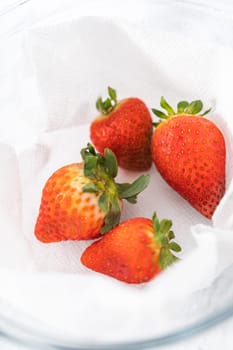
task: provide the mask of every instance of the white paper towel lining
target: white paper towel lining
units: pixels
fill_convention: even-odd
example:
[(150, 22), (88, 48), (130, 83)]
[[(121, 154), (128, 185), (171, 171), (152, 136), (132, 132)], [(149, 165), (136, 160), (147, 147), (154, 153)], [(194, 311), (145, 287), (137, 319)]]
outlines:
[[(154, 33), (152, 37), (139, 32), (136, 43), (132, 29), (129, 25), (104, 18), (82, 18), (71, 22), (35, 29), (21, 47), (22, 56), (6, 79), (15, 79), (15, 70), (21, 69), (17, 86), (4, 106), (6, 118), (16, 117), (17, 107), (9, 104), (22, 86), (27, 86), (27, 98), (19, 99), (18, 132), (12, 137), (3, 132), (0, 139), (13, 145), (17, 152), (8, 145), (0, 144), (0, 159), (4, 167), (0, 175), (1, 215), (0, 226), (1, 238), (0, 253), (1, 265), (0, 276), (2, 283), (0, 296), (50, 327), (50, 329), (83, 340), (125, 340), (148, 337), (173, 328), (176, 321), (171, 319), (167, 305), (172, 302), (209, 286), (218, 275), (233, 262), (232, 254), (233, 244), (233, 217), (232, 213), (233, 191), (233, 171), (231, 161), (233, 157), (229, 102), (229, 77), (233, 75), (231, 65), (232, 51), (227, 51), (227, 60), (222, 49), (201, 46), (197, 52), (198, 44), (187, 43), (184, 37), (168, 33)], [(43, 186), (47, 178), (58, 168), (66, 164), (80, 160), (80, 150), (89, 140), (89, 122), (96, 116), (95, 101), (100, 92), (104, 96), (108, 84), (117, 89), (120, 97), (137, 96), (144, 100), (148, 107), (157, 107), (162, 94), (174, 105), (178, 100), (202, 98), (206, 104), (213, 104), (217, 108), (209, 117), (217, 123), (225, 135), (227, 146), (227, 191), (211, 222), (204, 218), (167, 185), (154, 168), (150, 168), (151, 180), (149, 187), (139, 197), (136, 206), (125, 203), (122, 219), (137, 216), (151, 217), (155, 209), (160, 218), (172, 218), (178, 242), (183, 246), (182, 261), (146, 285), (140, 286), (128, 286), (111, 278), (94, 273), (81, 265), (79, 259), (83, 249), (91, 242), (64, 242), (45, 245), (36, 240), (33, 233)], [(130, 181), (140, 174), (119, 170), (119, 181)], [(12, 130), (9, 118), (7, 129)]]

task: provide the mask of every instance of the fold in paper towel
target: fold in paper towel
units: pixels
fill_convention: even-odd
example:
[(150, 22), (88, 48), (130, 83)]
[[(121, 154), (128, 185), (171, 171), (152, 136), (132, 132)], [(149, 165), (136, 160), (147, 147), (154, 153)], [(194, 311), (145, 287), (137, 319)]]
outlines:
[[(0, 250), (1, 264), (0, 275), (2, 287), (0, 297), (23, 310), (56, 332), (62, 332), (82, 340), (127, 340), (155, 336), (157, 332), (163, 332), (173, 328), (175, 323), (166, 306), (174, 300), (178, 300), (209, 286), (224, 269), (233, 263), (233, 215), (231, 210), (233, 202), (233, 170), (231, 162), (233, 155), (229, 108), (225, 100), (228, 78), (233, 75), (232, 69), (221, 64), (226, 62), (222, 49), (201, 46), (197, 52), (198, 43), (187, 43), (185, 38), (169, 33), (155, 33), (150, 37), (139, 31), (133, 36), (134, 28), (128, 24), (102, 18), (82, 18), (58, 25), (35, 29), (29, 36), (22, 50), (22, 58), (26, 57), (31, 66), (25, 81), (22, 73), (22, 84), (29, 84), (32, 88), (27, 99), (28, 111), (40, 102), (40, 112), (31, 117), (31, 131), (40, 125), (36, 141), (32, 144), (30, 135), (19, 129), (18, 138), (14, 144), (18, 146), (22, 142), (24, 146), (15, 150), (8, 145), (0, 144), (0, 161), (4, 168), (0, 175), (1, 216), (0, 225), (1, 239)], [(135, 216), (151, 217), (155, 209), (160, 218), (167, 217), (173, 220), (177, 240), (183, 247), (182, 260), (148, 284), (141, 286), (129, 286), (88, 270), (81, 265), (79, 259), (83, 250), (91, 242), (64, 242), (44, 245), (35, 239), (33, 232), (40, 202), (42, 188), (47, 178), (58, 168), (66, 164), (80, 160), (80, 150), (89, 140), (89, 122), (96, 116), (95, 100), (99, 93), (104, 93), (108, 84), (118, 89), (120, 96), (137, 96), (143, 99), (149, 107), (156, 107), (162, 94), (172, 102), (183, 99), (203, 98), (205, 102), (216, 104), (217, 113), (209, 115), (223, 131), (227, 145), (227, 191), (211, 222), (203, 217), (169, 187), (156, 171), (154, 167), (150, 168), (151, 179), (150, 186), (139, 196), (137, 205), (125, 204), (122, 220)], [(119, 169), (119, 181), (130, 181), (139, 175)], [(42, 112), (45, 123), (38, 122)], [(25, 115), (25, 121), (30, 124), (29, 115)], [(231, 51), (227, 51), (228, 55), (233, 55)], [(180, 69), (183, 73), (180, 80)]]

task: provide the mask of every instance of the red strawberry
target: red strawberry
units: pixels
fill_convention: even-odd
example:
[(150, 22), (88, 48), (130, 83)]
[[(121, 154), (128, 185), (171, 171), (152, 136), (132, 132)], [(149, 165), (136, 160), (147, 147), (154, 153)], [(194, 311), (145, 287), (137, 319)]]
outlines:
[(162, 96), (160, 106), (166, 110), (168, 114), (162, 112), (155, 109), (151, 110), (161, 119), (156, 125), (152, 141), (152, 155), (153, 161), (158, 170), (167, 183), (201, 213), (208, 218), (211, 218), (225, 191), (225, 164), (226, 154), (224, 137), (218, 127), (211, 121), (202, 117), (210, 111), (209, 110), (199, 115), (203, 107), (202, 101), (198, 100), (191, 103), (184, 101), (178, 103), (176, 113), (173, 109)]
[(117, 101), (116, 91), (109, 87), (108, 88), (109, 97), (104, 101), (100, 98), (97, 100), (96, 107), (101, 114), (91, 123), (90, 136), (92, 141), (98, 151), (103, 154), (103, 152), (106, 147), (110, 148), (114, 152), (121, 167), (130, 170), (145, 170), (151, 167), (151, 154), (152, 120), (150, 113), (144, 102), (137, 98), (128, 98), (118, 102)]
[(120, 224), (112, 230), (101, 239), (95, 242), (85, 250), (81, 257), (81, 262), (87, 267), (93, 270), (113, 277), (119, 280), (129, 283), (140, 283), (149, 281), (177, 259), (171, 252), (171, 250), (178, 252), (181, 250), (180, 246), (172, 240), (175, 236), (171, 229), (172, 221), (165, 219), (159, 222), (155, 213), (152, 220), (142, 217), (130, 219)]
[(42, 198), (38, 218), (35, 227), (35, 234), (38, 239), (43, 242), (52, 242), (66, 240), (86, 240), (95, 238), (108, 231), (118, 224), (120, 220), (122, 205), (122, 199), (125, 199), (132, 203), (136, 203), (136, 198), (139, 193), (147, 187), (149, 180), (149, 176), (141, 176), (131, 184), (117, 184), (114, 179), (117, 174), (117, 164), (115, 156), (110, 149), (105, 149), (103, 157), (96, 152), (92, 145), (88, 144), (81, 152), (84, 162), (71, 164), (65, 166), (58, 170), (48, 179), (43, 190)]

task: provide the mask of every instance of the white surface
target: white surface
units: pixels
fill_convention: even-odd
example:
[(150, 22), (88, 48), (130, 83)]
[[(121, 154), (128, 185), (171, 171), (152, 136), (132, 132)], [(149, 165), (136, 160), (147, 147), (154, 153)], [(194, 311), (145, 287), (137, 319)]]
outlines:
[[(36, 47), (34, 47), (34, 53), (36, 53), (35, 57), (38, 57), (38, 52), (40, 52), (40, 57), (39, 61), (35, 61), (36, 63), (36, 68), (38, 72), (39, 84), (39, 95), (42, 95), (46, 104), (38, 110), (36, 109), (38, 115), (33, 117), (34, 123), (28, 123), (29, 118), (25, 119), (34, 110), (35, 106), (39, 106), (39, 98), (32, 103), (31, 104), (31, 109), (25, 111), (24, 106), (22, 109), (22, 116), (25, 117), (20, 119), (20, 123), (16, 129), (17, 131), (21, 129), (25, 131), (26, 126), (26, 132), (22, 138), (18, 142), (16, 136), (8, 135), (5, 131), (4, 139), (10, 138), (6, 141), (12, 142), (16, 142), (18, 146), (22, 144), (22, 139), (24, 139), (23, 147), (29, 144), (32, 140), (32, 135), (35, 135), (38, 130), (43, 130), (44, 126), (50, 129), (55, 127), (62, 126), (69, 126), (77, 122), (75, 120), (77, 113), (82, 116), (85, 120), (84, 116), (92, 116), (94, 112), (92, 105), (87, 103), (82, 104), (78, 104), (79, 109), (77, 110), (75, 109), (75, 99), (77, 94), (80, 101), (85, 101), (85, 99), (93, 101), (96, 96), (99, 92), (99, 90), (103, 91), (103, 90), (108, 83), (108, 78), (106, 75), (101, 81), (101, 85), (96, 86), (96, 91), (91, 85), (91, 89), (85, 91), (85, 93), (78, 89), (78, 79), (71, 80), (74, 72), (79, 77), (80, 72), (83, 73), (83, 70), (78, 71), (77, 67), (72, 70), (72, 74), (67, 82), (74, 82), (74, 86), (69, 84), (65, 86), (69, 89), (61, 89), (57, 82), (57, 74), (52, 74), (59, 71), (60, 75), (59, 80), (63, 81), (67, 78), (67, 74), (64, 74), (64, 71), (59, 70), (56, 67), (51, 70), (51, 66), (46, 66), (48, 61), (46, 58), (51, 57), (51, 36), (49, 39), (48, 34), (53, 36), (53, 30), (49, 30), (45, 36), (39, 30), (36, 33), (38, 39)], [(151, 95), (147, 93), (143, 96), (143, 91), (149, 90), (148, 86), (144, 86), (139, 84), (134, 84), (133, 90), (129, 83), (129, 87), (123, 84), (122, 78), (117, 76), (113, 82), (115, 86), (120, 86), (122, 95), (127, 94), (130, 87), (134, 94), (140, 94), (141, 97), (147, 100), (150, 105), (156, 101), (158, 101), (158, 97), (160, 96), (160, 92), (150, 91)], [(39, 258), (40, 264), (39, 269), (43, 271), (46, 267), (51, 270), (55, 270), (59, 269), (59, 262), (63, 266), (65, 265), (61, 263), (59, 248), (56, 251), (57, 259), (56, 257), (54, 266), (54, 261), (48, 254), (48, 259), (45, 261)], [(208, 102), (209, 98), (211, 100), (214, 95), (216, 84), (212, 84), (211, 79), (207, 79), (209, 85), (202, 89), (201, 94), (205, 97)], [(60, 64), (60, 58), (64, 64), (72, 57), (68, 54), (75, 55), (75, 53), (68, 50), (63, 58), (57, 51), (55, 55), (52, 55), (54, 62)], [(206, 85), (200, 82), (202, 81), (196, 82), (196, 75), (192, 87), (188, 93), (188, 97), (193, 98), (193, 94), (195, 98), (198, 91), (200, 94), (199, 87), (200, 86)], [(133, 68), (139, 67), (139, 72), (143, 68), (139, 66), (143, 63), (143, 54), (141, 58), (139, 53), (139, 59), (135, 61), (133, 58), (134, 65), (132, 68), (132, 75), (133, 73)], [(36, 251), (41, 254), (42, 251), (48, 250), (47, 247), (38, 247), (37, 242), (33, 242), (33, 246), (31, 246), (34, 252)], [(172, 86), (177, 85), (177, 81), (175, 75), (172, 76), (172, 70), (166, 73), (171, 77), (168, 85)], [(69, 34), (69, 30), (64, 32), (62, 27), (60, 31), (61, 36), (59, 36), (59, 40), (66, 42), (67, 37), (65, 36)], [(75, 269), (75, 266), (73, 258), (70, 265), (69, 253), (65, 264), (68, 271), (71, 267), (71, 271), (73, 265)], [(163, 86), (166, 91), (170, 91), (170, 98), (174, 100), (176, 99), (176, 93), (173, 93), (169, 86)], [(150, 69), (154, 69), (152, 64), (149, 62), (146, 64), (148, 72), (147, 81), (150, 81)], [(226, 106), (223, 93), (220, 96), (218, 93), (219, 100), (220, 100), (218, 105)], [(41, 152), (40, 152), (39, 156), (43, 165), (44, 163), (43, 155), (46, 157), (46, 151), (43, 147)], [(221, 84), (218, 92), (220, 92), (225, 81), (222, 75), (218, 70)], [(223, 61), (222, 60), (224, 56), (220, 51), (217, 57), (216, 64)], [(33, 88), (37, 95), (38, 91), (35, 85), (32, 86), (30, 80), (28, 83), (28, 90)], [(220, 216), (218, 211), (216, 214), (216, 222), (219, 226), (219, 218), (221, 219), (221, 214)], [(34, 171), (33, 167), (33, 163), (31, 164), (32, 168), (30, 170), (30, 163), (27, 163), (28, 169), (32, 172)], [(225, 207), (227, 208), (229, 201), (224, 204), (223, 212), (226, 213)], [(193, 61), (188, 63), (192, 65), (197, 62), (194, 56)], [(179, 93), (182, 94), (182, 88), (183, 80), (182, 83), (179, 87)], [(22, 127), (20, 124), (23, 118), (25, 121), (25, 125)], [(184, 241), (184, 245), (188, 250), (189, 243)], [(163, 84), (163, 78), (158, 77), (158, 81)], [(202, 60), (204, 56), (202, 56), (197, 63), (202, 64)], [(152, 54), (153, 50), (150, 45), (150, 49), (148, 55)], [(65, 256), (64, 252), (64, 247), (61, 248), (63, 258)], [(49, 76), (48, 84), (43, 85), (43, 84)], [(69, 65), (67, 65), (65, 69), (69, 74)], [(136, 46), (133, 50), (135, 49), (138, 54), (140, 50)], [(161, 56), (158, 56), (158, 60), (157, 63), (161, 62)], [(231, 228), (231, 222), (228, 223), (227, 229)], [(47, 115), (48, 119), (45, 116), (44, 111), (49, 112)], [(20, 88), (21, 77), (19, 77), (18, 80)], [(72, 252), (76, 244), (71, 244), (72, 248)], [(146, 40), (141, 42), (142, 45), (146, 44)], [(92, 75), (89, 78), (87, 74), (86, 80), (91, 79)], [(204, 83), (205, 79), (203, 76), (199, 78), (202, 79)], [(51, 98), (51, 92), (56, 99)], [(18, 111), (18, 107), (13, 106), (14, 109)], [(28, 179), (24, 179), (25, 183), (28, 183)], [(191, 213), (190, 219), (192, 222), (193, 218)], [(45, 169), (44, 176), (48, 170), (49, 169)], [(12, 259), (7, 260), (12, 264)], [(20, 265), (15, 260), (15, 265)], [(226, 223), (221, 220), (220, 225), (221, 224)], [(156, 72), (158, 72), (158, 67), (155, 68)], [(177, 69), (177, 74), (179, 71), (179, 65)], [(53, 42), (56, 48), (57, 43)], [(184, 68), (181, 62), (180, 67)], [(59, 108), (58, 109), (58, 104), (61, 101)], [(161, 208), (161, 214), (163, 214), (163, 210)], [(171, 65), (174, 66), (174, 60)], [(212, 62), (212, 66), (214, 70), (214, 65)], [(190, 82), (191, 76), (188, 76)], [(16, 84), (16, 93), (18, 92)], [(224, 109), (224, 106), (221, 110), (221, 113)], [(63, 118), (65, 113), (66, 119)], [(122, 27), (120, 33), (122, 35)], [(165, 49), (169, 50), (169, 46)], [(104, 64), (108, 64), (107, 60)], [(28, 67), (25, 67), (26, 71), (27, 71)], [(153, 86), (153, 81), (150, 85)], [(41, 121), (40, 116), (43, 116)], [(50, 122), (46, 123), (47, 119)], [(74, 147), (72, 152), (75, 152)], [(69, 153), (72, 159), (72, 154)], [(67, 44), (69, 48), (69, 41)], [(37, 44), (40, 42), (41, 46)], [(159, 68), (165, 68), (166, 64), (165, 66)], [(141, 82), (142, 78), (140, 78), (140, 84)], [(75, 90), (79, 92), (76, 94)], [(30, 183), (29, 185), (29, 192), (30, 190)], [(69, 249), (69, 242), (67, 246)], [(36, 257), (38, 255), (32, 254)], [(9, 111), (6, 112), (10, 115)], [(211, 75), (211, 68), (210, 70), (209, 70)], [(209, 76), (208, 78), (214, 78)], [(111, 78), (111, 84), (112, 82), (112, 76)], [(9, 91), (11, 88), (9, 85)], [(56, 156), (55, 159), (59, 159)], [(187, 49), (187, 55), (188, 53), (188, 48)], [(212, 90), (208, 89), (211, 87)], [(31, 125), (29, 128), (28, 124)], [(151, 38), (146, 38), (149, 40)], [(64, 111), (64, 106), (66, 108)], [(7, 251), (4, 249), (5, 253)], [(227, 111), (227, 108), (224, 110)], [(38, 158), (35, 159), (38, 161)], [(62, 161), (61, 159), (58, 161)], [(194, 216), (197, 214), (193, 214)], [(193, 339), (194, 345), (195, 343)], [(114, 62), (110, 63), (113, 64)], [(219, 85), (219, 79), (218, 82)]]

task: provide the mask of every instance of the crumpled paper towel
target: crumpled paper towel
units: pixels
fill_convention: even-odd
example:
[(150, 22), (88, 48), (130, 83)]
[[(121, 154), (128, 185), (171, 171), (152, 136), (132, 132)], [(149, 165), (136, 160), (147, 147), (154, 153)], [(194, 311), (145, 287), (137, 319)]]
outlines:
[[(15, 90), (9, 91), (10, 97), (3, 106), (10, 131), (10, 118), (17, 120), (17, 134), (1, 133), (0, 156), (0, 163), (5, 165), (0, 174), (0, 224), (1, 240), (0, 249), (1, 269), (0, 312), (8, 312), (10, 304), (14, 309), (16, 318), (18, 309), (24, 312), (26, 325), (36, 324), (36, 328), (57, 338), (90, 342), (127, 341), (156, 336), (185, 324), (180, 313), (175, 320), (168, 306), (177, 301), (177, 309), (181, 309), (182, 301), (194, 292), (210, 286), (214, 279), (233, 263), (233, 217), (232, 213), (233, 195), (233, 171), (232, 126), (230, 122), (232, 108), (229, 96), (229, 83), (233, 76), (231, 66), (233, 52), (226, 48), (200, 46), (197, 42), (187, 42), (185, 37), (167, 32), (154, 32), (149, 34), (126, 22), (94, 17), (76, 19), (71, 22), (36, 28), (20, 42), (21, 54), (16, 62), (12, 61), (13, 71), (9, 69), (7, 77), (3, 83), (15, 78), (14, 73), (20, 69)], [(44, 245), (35, 239), (33, 232), (40, 202), (42, 188), (47, 178), (58, 168), (66, 164), (80, 160), (80, 150), (89, 140), (89, 123), (96, 115), (95, 100), (100, 93), (104, 95), (108, 84), (119, 90), (119, 98), (137, 96), (144, 100), (149, 107), (157, 107), (161, 94), (174, 104), (180, 99), (202, 98), (207, 106), (215, 107), (209, 117), (217, 123), (225, 135), (227, 147), (227, 191), (215, 213), (212, 221), (205, 219), (168, 186), (153, 167), (147, 172), (151, 174), (150, 186), (139, 196), (136, 206), (125, 203), (122, 220), (136, 216), (151, 217), (155, 209), (160, 219), (166, 217), (172, 219), (178, 242), (183, 246), (182, 260), (146, 285), (131, 286), (88, 270), (79, 263), (80, 255), (89, 242), (64, 242)], [(12, 112), (14, 97), (26, 85), (27, 96), (17, 101), (19, 115), (22, 125)], [(118, 181), (131, 181), (140, 174), (119, 169)]]

